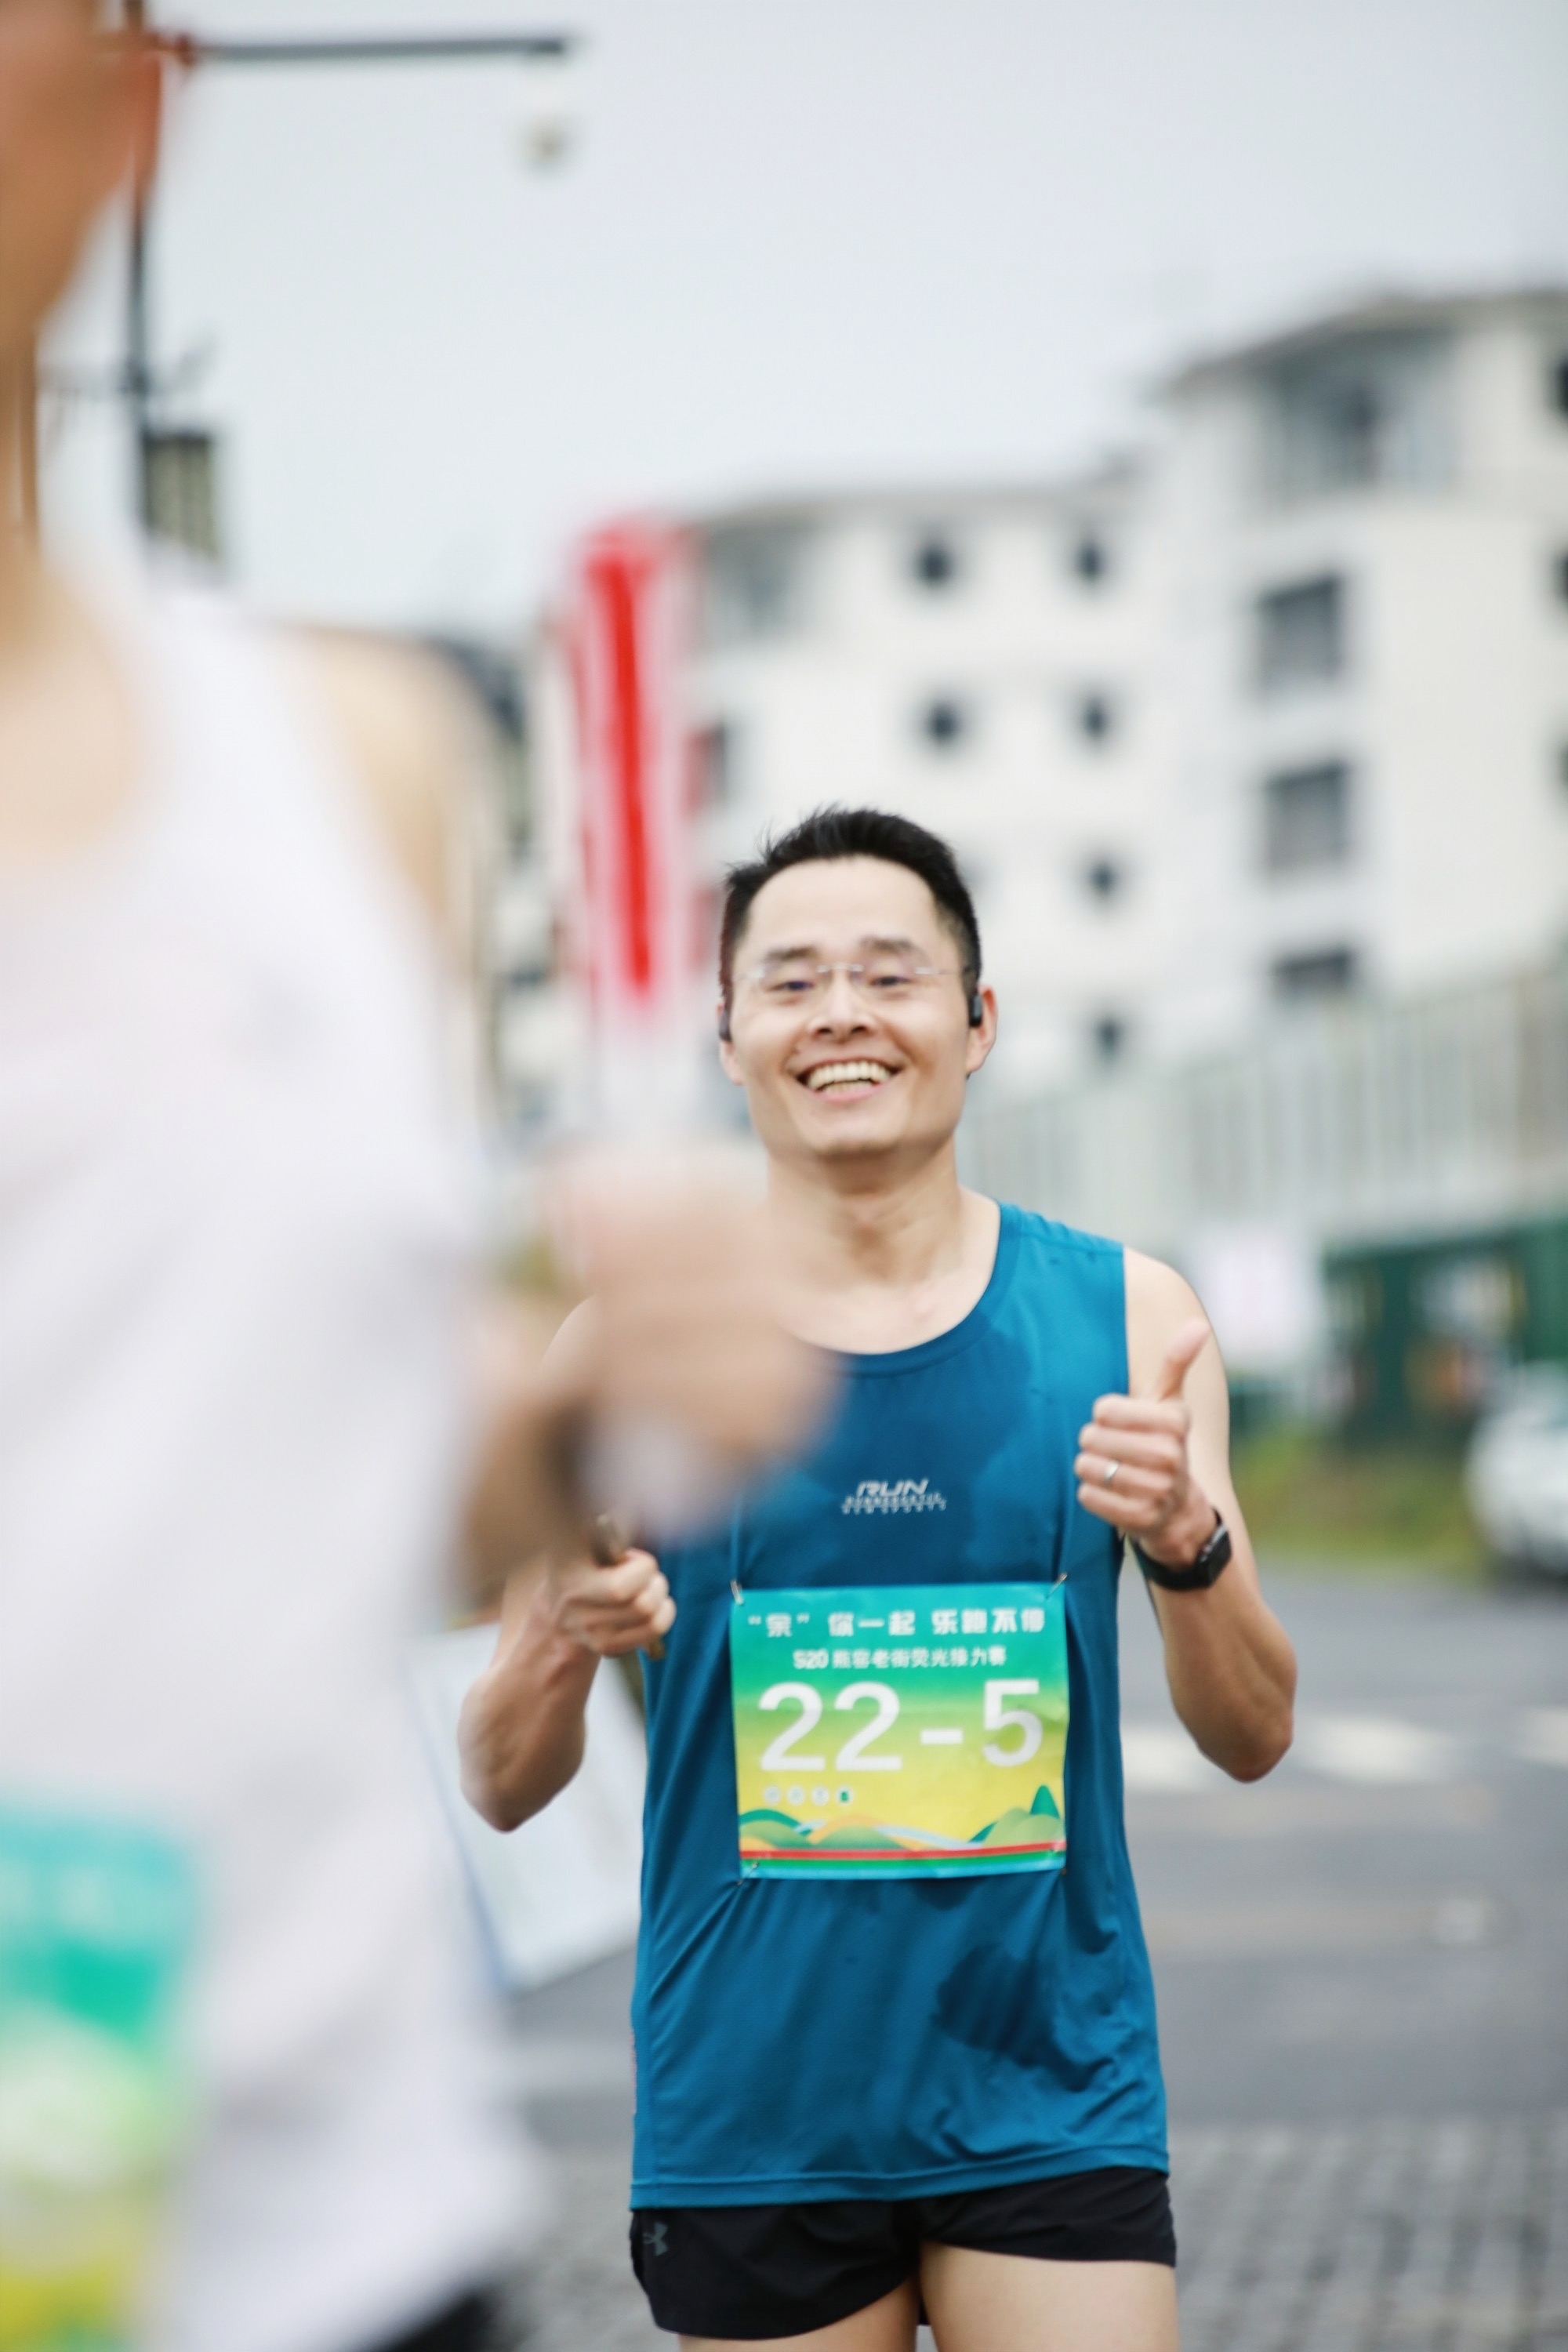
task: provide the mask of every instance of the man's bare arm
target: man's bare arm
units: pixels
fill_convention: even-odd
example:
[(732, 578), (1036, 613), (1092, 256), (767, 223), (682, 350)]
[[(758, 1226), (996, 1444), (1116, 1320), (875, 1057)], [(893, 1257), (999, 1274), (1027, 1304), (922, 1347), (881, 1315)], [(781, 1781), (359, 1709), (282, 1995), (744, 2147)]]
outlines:
[(495, 1829), (509, 1832), (545, 1808), (579, 1770), (585, 1748), (585, 1712), (599, 1655), (565, 1636), (557, 1623), (552, 1591), (541, 1564), (516, 1572), (508, 1581), (495, 1656), (468, 1693), (458, 1722), (462, 1787), (469, 1803)]
[[(1175, 1271), (1130, 1250), (1126, 1257), (1130, 1396), (1102, 1398), (1080, 1438), (1079, 1498), (1086, 1508), (1136, 1539), (1152, 1559), (1177, 1567), (1193, 1561), (1220, 1515), (1231, 1535), (1232, 1559), (1213, 1587), (1187, 1593), (1150, 1587), (1161, 1626), (1168, 1681), (1177, 1713), (1204, 1753), (1237, 1779), (1256, 1780), (1269, 1771), (1289, 1748), (1297, 1668), (1290, 1642), (1262, 1598), (1253, 1551), (1229, 1473), (1228, 1394), (1222, 1360), (1194, 1293)], [(1113, 1485), (1104, 1479), (1112, 1461), (1119, 1465)]]
[(676, 1613), (667, 1580), (652, 1555), (634, 1549), (611, 1567), (580, 1558), (533, 1566), (509, 1579), (496, 1652), (490, 1666), (473, 1685), (461, 1713), (459, 1734), (463, 1787), (469, 1802), (494, 1827), (508, 1832), (544, 1808), (573, 1779), (585, 1753), (585, 1707), (599, 1659), (642, 1648), (668, 1631)]

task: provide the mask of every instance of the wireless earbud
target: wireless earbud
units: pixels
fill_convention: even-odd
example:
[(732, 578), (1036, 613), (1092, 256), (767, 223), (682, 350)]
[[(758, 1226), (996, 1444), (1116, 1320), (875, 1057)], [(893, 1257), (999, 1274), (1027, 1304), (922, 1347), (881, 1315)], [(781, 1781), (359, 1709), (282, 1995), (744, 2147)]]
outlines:
[(968, 1017), (970, 1025), (975, 1027), (982, 1025), (984, 1016), (984, 1002), (980, 992), (977, 988), (972, 991), (969, 1000)]

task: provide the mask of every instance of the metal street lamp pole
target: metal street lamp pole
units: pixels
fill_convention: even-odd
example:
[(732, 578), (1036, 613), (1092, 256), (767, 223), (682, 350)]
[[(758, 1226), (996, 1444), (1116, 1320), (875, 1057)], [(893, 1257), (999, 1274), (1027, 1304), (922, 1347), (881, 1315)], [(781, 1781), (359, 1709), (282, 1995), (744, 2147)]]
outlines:
[[(125, 393), (130, 404), (133, 431), (138, 517), (144, 531), (150, 531), (153, 519), (150, 446), (153, 386), (147, 296), (147, 260), (149, 187), (137, 188), (132, 208), (127, 296)], [(124, 0), (126, 29), (136, 39), (145, 31), (145, 0)]]
[[(162, 57), (187, 70), (210, 65), (248, 67), (459, 63), (508, 58), (523, 61), (566, 60), (581, 47), (580, 36), (563, 31), (211, 40), (197, 35), (153, 27), (148, 23), (146, 0), (124, 0), (124, 26), (131, 39), (148, 41)], [(153, 409), (158, 383), (153, 362), (148, 289), (151, 188), (140, 192), (132, 206), (128, 277), (124, 384), (135, 436), (138, 516), (144, 530), (150, 531), (155, 520), (153, 453)]]

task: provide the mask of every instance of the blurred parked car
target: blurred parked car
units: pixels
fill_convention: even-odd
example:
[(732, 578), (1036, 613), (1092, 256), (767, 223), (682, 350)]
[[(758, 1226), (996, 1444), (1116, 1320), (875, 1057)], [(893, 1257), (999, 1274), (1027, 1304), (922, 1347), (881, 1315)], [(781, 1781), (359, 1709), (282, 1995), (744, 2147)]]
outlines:
[(1568, 1368), (1539, 1363), (1518, 1371), (1478, 1426), (1466, 1463), (1465, 1486), (1470, 1507), (1492, 1553), (1504, 1566), (1568, 1577)]

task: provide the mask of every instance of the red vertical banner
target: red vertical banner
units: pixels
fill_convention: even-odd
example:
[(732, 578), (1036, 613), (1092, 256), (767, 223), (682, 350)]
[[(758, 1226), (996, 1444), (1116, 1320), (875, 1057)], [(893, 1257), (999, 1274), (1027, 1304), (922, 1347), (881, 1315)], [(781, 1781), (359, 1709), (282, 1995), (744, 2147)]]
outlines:
[(683, 533), (657, 524), (624, 523), (600, 530), (584, 542), (574, 563), (565, 634), (574, 712), (573, 806), (579, 856), (579, 952), (592, 1012), (598, 1111), (638, 1124), (679, 1124), (689, 1113), (697, 1079), (695, 1014), (696, 877), (685, 693), (692, 605), (690, 552)]

